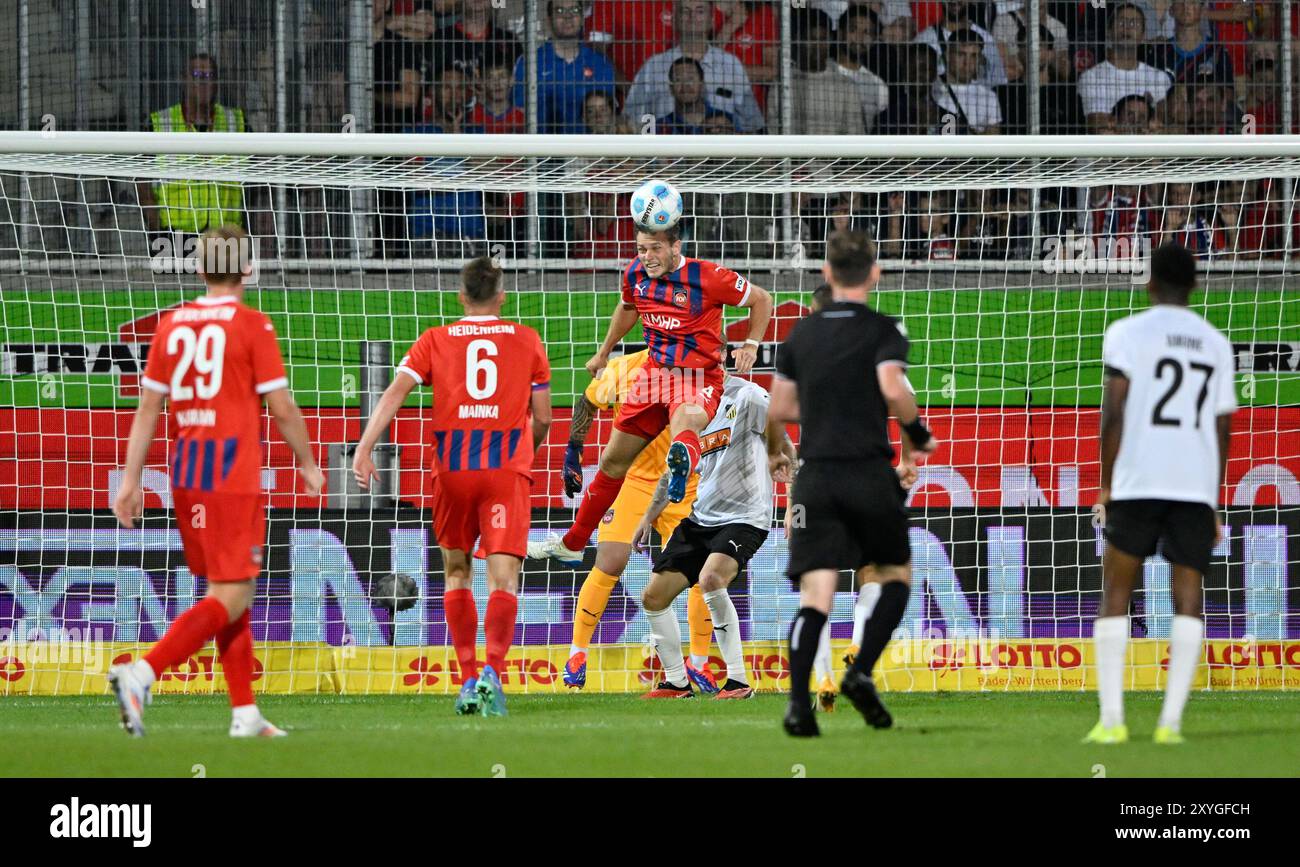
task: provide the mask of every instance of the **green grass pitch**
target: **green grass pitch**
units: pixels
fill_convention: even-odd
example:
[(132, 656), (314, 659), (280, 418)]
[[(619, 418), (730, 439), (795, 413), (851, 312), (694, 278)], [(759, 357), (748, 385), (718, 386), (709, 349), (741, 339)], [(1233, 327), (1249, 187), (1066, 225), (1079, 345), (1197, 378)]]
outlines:
[(779, 727), (785, 696), (768, 694), (741, 703), (705, 700), (645, 702), (635, 696), (583, 694), (510, 698), (509, 718), (455, 717), (450, 697), (365, 697), (267, 696), (261, 703), (266, 716), (291, 732), (285, 740), (237, 741), (227, 738), (228, 708), (220, 697), (158, 696), (146, 715), (149, 737), (135, 741), (121, 733), (110, 697), (0, 697), (0, 776), (422, 776), (1066, 776), (1300, 776), (1300, 695), (1280, 693), (1194, 693), (1185, 716), (1183, 747), (1158, 747), (1149, 742), (1162, 697), (1156, 693), (1128, 693), (1127, 712), (1133, 742), (1113, 747), (1083, 746), (1078, 742), (1096, 719), (1094, 693), (886, 694), (896, 721), (893, 730), (871, 731), (846, 702), (831, 715), (819, 714), (823, 737), (810, 740), (789, 738)]

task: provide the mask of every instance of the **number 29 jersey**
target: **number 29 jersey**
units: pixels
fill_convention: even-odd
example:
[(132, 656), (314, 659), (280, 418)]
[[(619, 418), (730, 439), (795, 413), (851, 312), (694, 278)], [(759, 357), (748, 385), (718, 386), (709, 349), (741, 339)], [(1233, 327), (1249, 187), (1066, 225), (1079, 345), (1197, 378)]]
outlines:
[(1108, 372), (1122, 374), (1129, 382), (1119, 454), (1113, 467), (1111, 500), (1156, 499), (1219, 505), (1219, 452), (1215, 419), (1238, 408), (1234, 389), (1234, 354), (1226, 337), (1190, 308), (1172, 305), (1158, 305), (1110, 324), (1103, 339), (1103, 362)]
[(237, 301), (233, 296), (217, 297), (205, 296), (185, 304), (164, 316), (151, 343), (141, 386), (169, 398), (172, 433), (175, 438), (169, 467), (173, 489), (207, 493), (252, 494), (260, 493), (262, 395), (289, 385), (273, 325), (264, 314)]
[(433, 389), (432, 436), (434, 473), (508, 468), (529, 478), (534, 455), (530, 423), (532, 391), (550, 387), (550, 370), (545, 348), (538, 334), (531, 327), (492, 316), (467, 316), (452, 324), (426, 330), (400, 361), (398, 371)]

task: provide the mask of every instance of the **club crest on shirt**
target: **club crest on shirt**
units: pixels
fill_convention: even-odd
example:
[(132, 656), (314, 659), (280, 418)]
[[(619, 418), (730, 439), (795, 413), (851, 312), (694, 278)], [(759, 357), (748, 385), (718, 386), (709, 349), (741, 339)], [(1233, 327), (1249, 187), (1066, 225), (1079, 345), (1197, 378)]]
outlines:
[(611, 524), (614, 518), (615, 512), (613, 508), (610, 508), (602, 518), (602, 523), (607, 524)]
[(688, 295), (686, 289), (678, 289), (673, 291), (673, 304), (684, 309), (688, 303)]

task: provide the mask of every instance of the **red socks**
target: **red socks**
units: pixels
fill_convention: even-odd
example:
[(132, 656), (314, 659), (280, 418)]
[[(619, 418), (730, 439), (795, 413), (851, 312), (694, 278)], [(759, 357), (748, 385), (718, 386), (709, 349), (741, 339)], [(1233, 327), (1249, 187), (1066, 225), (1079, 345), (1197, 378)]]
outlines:
[(505, 657), (512, 643), (517, 611), (517, 595), (498, 589), (490, 594), (485, 614), (484, 626), (486, 641), (486, 661), (500, 676), (504, 675)]
[(240, 707), (255, 704), (251, 685), (254, 663), (253, 642), (250, 622), (250, 612), (246, 610), (240, 618), (219, 630), (216, 636), (220, 662), (226, 681), (232, 707)]
[(223, 604), (214, 597), (207, 596), (176, 619), (168, 630), (144, 658), (157, 677), (161, 677), (165, 669), (169, 668), (186, 660), (203, 646), (228, 624), (228, 613)]
[(696, 472), (700, 455), (700, 444), (698, 434), (691, 430), (687, 429), (682, 431), (673, 438), (674, 443), (680, 442), (685, 445), (689, 456), (690, 466), (688, 474)]
[(452, 643), (454, 647), (462, 679), (467, 680), (478, 675), (478, 664), (476, 658), (476, 641), (478, 626), (478, 618), (476, 606), (471, 589), (455, 589), (444, 592), (444, 611)]
[[(577, 512), (572, 527), (564, 537), (562, 542), (565, 548), (574, 551), (581, 551), (587, 547), (593, 532), (616, 498), (623, 484), (623, 478), (615, 479), (598, 470), (589, 485)], [(696, 452), (698, 455), (698, 437), (696, 443)]]

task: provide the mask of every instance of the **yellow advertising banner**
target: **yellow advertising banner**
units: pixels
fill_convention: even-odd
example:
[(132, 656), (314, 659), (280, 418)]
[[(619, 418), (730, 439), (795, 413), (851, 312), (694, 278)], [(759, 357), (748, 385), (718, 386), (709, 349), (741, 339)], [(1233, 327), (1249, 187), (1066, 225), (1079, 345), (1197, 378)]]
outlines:
[[(890, 644), (875, 673), (877, 683), (886, 691), (1074, 691), (1095, 689), (1094, 650), (1090, 639), (905, 640)], [(365, 647), (273, 642), (256, 645), (254, 689), (268, 694), (454, 694), (464, 682), (451, 647)], [(148, 648), (133, 644), (62, 642), (0, 643), (0, 695), (87, 695), (107, 692), (105, 675), (110, 664), (129, 661)], [(1216, 640), (1207, 642), (1194, 685), (1198, 689), (1233, 690), (1300, 689), (1300, 641), (1253, 642)], [(657, 661), (646, 646), (615, 645), (593, 648), (589, 656), (586, 691), (632, 694), (652, 687), (661, 675)], [(536, 694), (565, 692), (561, 674), (569, 649), (566, 645), (523, 645), (512, 648), (500, 677), (509, 692)], [(215, 648), (209, 646), (175, 668), (164, 671), (153, 689), (159, 694), (221, 694), (225, 687)], [(785, 647), (779, 643), (746, 643), (744, 658), (748, 679), (758, 690), (779, 691), (787, 689), (789, 674)], [(1140, 638), (1129, 643), (1128, 689), (1163, 689), (1168, 650), (1166, 641)], [(834, 641), (832, 656), (838, 677), (847, 642)], [(723, 660), (714, 654), (706, 667), (720, 677), (725, 676)]]

